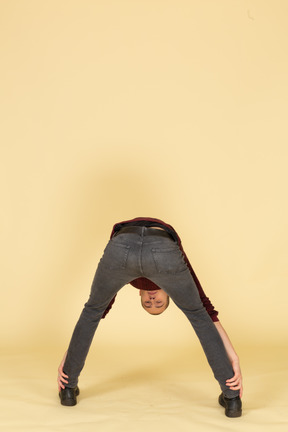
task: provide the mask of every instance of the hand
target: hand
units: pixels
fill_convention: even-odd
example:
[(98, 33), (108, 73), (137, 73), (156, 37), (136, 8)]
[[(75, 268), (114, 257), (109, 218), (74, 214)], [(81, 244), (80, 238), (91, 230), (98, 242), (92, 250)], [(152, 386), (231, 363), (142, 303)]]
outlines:
[(234, 360), (236, 361), (232, 361), (232, 367), (234, 372), (234, 376), (230, 379), (226, 380), (226, 385), (232, 390), (239, 390), (240, 392), (239, 396), (242, 398), (243, 391), (242, 376), (242, 375), (239, 362), (238, 360)]
[(68, 384), (68, 382), (67, 378), (69, 378), (63, 371), (63, 367), (66, 359), (67, 353), (68, 352), (66, 352), (58, 368), (58, 375), (57, 379), (58, 387), (58, 391), (60, 391), (65, 388), (65, 384)]

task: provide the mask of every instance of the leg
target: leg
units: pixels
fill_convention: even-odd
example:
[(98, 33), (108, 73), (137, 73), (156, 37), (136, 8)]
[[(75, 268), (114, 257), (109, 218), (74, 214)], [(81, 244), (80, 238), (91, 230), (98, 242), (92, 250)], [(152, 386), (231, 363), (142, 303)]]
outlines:
[(83, 367), (94, 335), (102, 316), (108, 305), (113, 298), (120, 289), (132, 279), (126, 275), (125, 266), (129, 250), (129, 247), (116, 245), (110, 241), (105, 249), (104, 254), (99, 264), (92, 284), (90, 296), (88, 302), (86, 303), (74, 330), (68, 350), (63, 370), (69, 377), (69, 382), (67, 387), (75, 387), (78, 382), (78, 378)]
[(223, 393), (228, 398), (238, 396), (239, 392), (229, 389), (226, 385), (226, 380), (232, 377), (234, 373), (222, 340), (214, 324), (203, 305), (199, 296), (198, 291), (191, 274), (184, 261), (181, 252), (176, 244), (161, 250), (161, 248), (152, 250), (153, 259), (157, 272), (150, 276), (150, 279), (167, 292), (174, 302), (182, 311), (186, 316), (196, 332), (215, 377), (219, 383)]

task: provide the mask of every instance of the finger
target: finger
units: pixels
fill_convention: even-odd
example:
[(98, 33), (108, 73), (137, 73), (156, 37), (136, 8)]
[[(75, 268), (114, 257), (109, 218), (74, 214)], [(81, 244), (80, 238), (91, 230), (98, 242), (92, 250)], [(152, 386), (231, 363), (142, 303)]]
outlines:
[(58, 391), (62, 391), (60, 390), (65, 388), (65, 387), (62, 383), (58, 382)]
[(226, 386), (230, 389), (237, 389), (235, 388), (240, 389), (241, 387), (241, 385), (239, 384), (234, 384), (236, 385)]
[(242, 386), (242, 383), (240, 382), (235, 382), (235, 383), (227, 385), (227, 387), (231, 388), (240, 387)]
[(67, 384), (68, 382), (68, 380), (63, 379), (65, 378), (59, 377), (59, 381)]
[(65, 387), (64, 383), (59, 379), (57, 380), (58, 384), (58, 388), (60, 388), (64, 389)]
[(228, 388), (229, 387), (233, 387), (241, 385), (241, 381), (235, 381), (235, 382), (228, 384), (226, 384)]
[(241, 378), (240, 377), (238, 374), (236, 374), (231, 378), (226, 380), (227, 383), (229, 383), (237, 380)]
[(63, 371), (63, 366), (58, 368), (58, 373), (62, 375), (66, 375), (67, 376)]
[(231, 386), (229, 386), (230, 389), (235, 390), (240, 390), (241, 389), (241, 385), (239, 382), (239, 384)]
[(63, 370), (58, 370), (58, 376), (63, 376), (67, 378), (68, 378), (68, 375), (63, 372)]
[(241, 389), (241, 387), (239, 386), (237, 387), (230, 387), (229, 389), (233, 391), (237, 391)]
[(241, 376), (239, 376), (235, 375), (235, 376), (228, 380), (226, 380), (226, 382), (230, 382), (237, 381), (241, 379)]

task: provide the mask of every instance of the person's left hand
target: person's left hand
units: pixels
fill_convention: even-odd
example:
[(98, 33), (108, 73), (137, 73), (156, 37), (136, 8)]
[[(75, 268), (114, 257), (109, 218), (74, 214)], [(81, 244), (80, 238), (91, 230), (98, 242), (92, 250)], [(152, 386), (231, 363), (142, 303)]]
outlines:
[(232, 361), (232, 367), (234, 372), (234, 376), (226, 381), (226, 385), (232, 390), (239, 390), (240, 392), (240, 398), (242, 398), (243, 391), (242, 376), (242, 375), (239, 362), (238, 360), (236, 361)]

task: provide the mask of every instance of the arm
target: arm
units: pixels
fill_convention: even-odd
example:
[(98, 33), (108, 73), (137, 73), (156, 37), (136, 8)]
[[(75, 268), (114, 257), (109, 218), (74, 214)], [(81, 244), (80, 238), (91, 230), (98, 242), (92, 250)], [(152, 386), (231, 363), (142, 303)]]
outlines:
[(62, 360), (58, 368), (58, 378), (57, 376), (58, 390), (60, 391), (65, 388), (65, 385), (62, 383), (68, 383), (67, 379), (64, 379), (69, 377), (63, 372), (63, 367), (66, 359), (67, 353), (67, 351), (66, 351)]
[(242, 396), (243, 392), (242, 377), (239, 360), (238, 356), (235, 351), (231, 342), (226, 332), (219, 321), (214, 323), (219, 334), (222, 340), (226, 350), (227, 354), (232, 366), (234, 372), (234, 376), (226, 381), (228, 387), (232, 390), (240, 390), (240, 399)]

